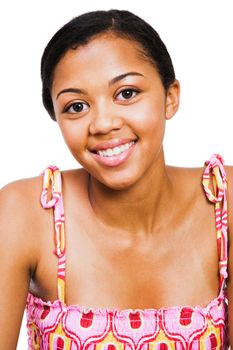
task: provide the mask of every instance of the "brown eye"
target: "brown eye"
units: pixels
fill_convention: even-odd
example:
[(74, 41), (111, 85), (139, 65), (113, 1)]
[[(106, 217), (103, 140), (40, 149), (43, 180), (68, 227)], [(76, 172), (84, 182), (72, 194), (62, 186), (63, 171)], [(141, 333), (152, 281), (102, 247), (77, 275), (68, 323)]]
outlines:
[(87, 111), (85, 110), (89, 107), (88, 106), (86, 103), (80, 102), (76, 102), (68, 106), (65, 110), (66, 113), (79, 113), (83, 111)]
[(131, 98), (133, 95), (133, 91), (131, 90), (125, 90), (122, 92), (122, 96), (126, 99)]
[(81, 103), (75, 103), (75, 105), (74, 103), (72, 107), (75, 112), (81, 112), (83, 109), (83, 104)]
[(136, 96), (139, 92), (140, 91), (136, 91), (138, 90), (127, 88), (129, 89), (125, 89), (120, 92), (117, 96), (119, 100), (123, 101), (125, 100), (129, 100)]

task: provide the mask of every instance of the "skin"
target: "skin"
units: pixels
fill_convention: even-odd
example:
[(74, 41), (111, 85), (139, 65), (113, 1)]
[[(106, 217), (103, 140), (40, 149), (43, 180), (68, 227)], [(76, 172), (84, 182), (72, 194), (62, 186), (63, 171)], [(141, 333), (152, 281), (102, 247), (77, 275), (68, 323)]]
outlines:
[[(179, 82), (175, 82), (165, 94), (159, 75), (154, 66), (140, 56), (137, 43), (105, 34), (93, 40), (86, 45), (75, 50), (69, 50), (56, 67), (52, 89), (52, 97), (57, 121), (68, 147), (83, 169), (74, 169), (62, 172), (64, 205), (65, 206), (67, 246), (66, 303), (106, 308), (157, 308), (178, 305), (205, 306), (218, 295), (219, 281), (214, 205), (207, 200), (201, 185), (203, 168), (184, 168), (167, 166), (164, 159), (163, 142), (166, 121), (174, 117), (179, 105)], [(1, 274), (0, 329), (1, 349), (15, 349), (28, 290), (44, 300), (57, 300), (56, 282), (57, 258), (52, 253), (54, 248), (53, 235), (53, 211), (42, 209), (39, 202), (42, 185), (42, 177), (16, 181), (4, 187), (0, 194), (0, 230), (1, 242), (0, 251), (2, 262), (0, 269)], [(94, 159), (90, 149), (104, 141), (123, 138), (137, 139), (134, 151), (124, 163), (115, 167), (107, 167), (100, 164)], [(232, 250), (231, 246), (233, 186), (233, 167), (227, 166), (230, 246), (229, 274), (232, 275)], [(228, 288), (230, 321), (231, 325), (232, 285), (230, 277)], [(128, 72), (136, 72), (142, 75), (130, 75), (109, 85), (109, 81)], [(82, 112), (75, 112), (71, 105), (78, 102), (84, 103)], [(139, 92), (126, 99), (121, 91), (131, 89)], [(78, 92), (60, 92), (69, 88), (85, 90), (85, 94)]]

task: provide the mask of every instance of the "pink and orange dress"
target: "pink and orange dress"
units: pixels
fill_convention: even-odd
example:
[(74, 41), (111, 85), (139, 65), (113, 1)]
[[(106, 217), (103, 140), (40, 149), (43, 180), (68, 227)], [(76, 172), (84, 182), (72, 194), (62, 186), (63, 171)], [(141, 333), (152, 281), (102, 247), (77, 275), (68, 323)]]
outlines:
[[(42, 349), (47, 350), (160, 350), (203, 350), (220, 349), (224, 350), (228, 348), (227, 316), (227, 299), (226, 290), (227, 268), (227, 199), (226, 195), (227, 183), (223, 160), (220, 155), (214, 154), (205, 164), (202, 181), (204, 190), (208, 199), (215, 205), (216, 230), (219, 259), (219, 295), (204, 307), (197, 306), (193, 307), (187, 305), (156, 309), (152, 308), (144, 309), (126, 309), (122, 310), (102, 308), (93, 308), (77, 305), (65, 305), (65, 283), (66, 261), (65, 238), (65, 221), (62, 194), (61, 174), (57, 167), (50, 166), (44, 172), (44, 178), (41, 202), (44, 208), (54, 208), (55, 253), (58, 258), (58, 270), (57, 277), (58, 299), (53, 302), (43, 300), (30, 293), (28, 295), (26, 309), (27, 314), (28, 346), (30, 350)], [(52, 183), (52, 199), (48, 200), (48, 189)]]

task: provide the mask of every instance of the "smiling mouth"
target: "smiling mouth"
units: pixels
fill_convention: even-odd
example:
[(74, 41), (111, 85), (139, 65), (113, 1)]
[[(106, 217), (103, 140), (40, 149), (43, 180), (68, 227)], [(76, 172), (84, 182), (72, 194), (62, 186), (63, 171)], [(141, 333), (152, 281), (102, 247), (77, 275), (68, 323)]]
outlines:
[(125, 144), (103, 150), (93, 151), (93, 153), (97, 154), (102, 157), (111, 157), (119, 155), (122, 153), (123, 153), (133, 146), (133, 145), (138, 141), (134, 140), (133, 141), (126, 143)]

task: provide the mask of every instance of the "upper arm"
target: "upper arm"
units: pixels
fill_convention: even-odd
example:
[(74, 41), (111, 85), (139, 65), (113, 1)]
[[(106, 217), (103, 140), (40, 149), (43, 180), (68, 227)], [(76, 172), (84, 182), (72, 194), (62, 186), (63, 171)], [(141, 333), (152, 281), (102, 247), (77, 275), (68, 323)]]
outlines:
[(0, 345), (0, 349), (7, 349), (12, 350), (16, 348), (20, 327), (24, 310), (29, 286), (30, 276), (35, 260), (33, 256), (33, 252), (30, 235), (30, 225), (31, 221), (30, 216), (31, 211), (30, 206), (30, 199), (25, 196), (24, 190), (25, 185), (20, 182), (15, 182), (4, 187), (0, 192), (0, 257), (1, 261), (0, 266), (0, 337), (1, 341)]

